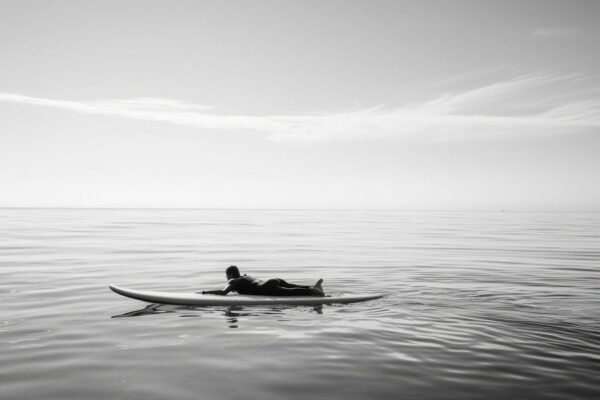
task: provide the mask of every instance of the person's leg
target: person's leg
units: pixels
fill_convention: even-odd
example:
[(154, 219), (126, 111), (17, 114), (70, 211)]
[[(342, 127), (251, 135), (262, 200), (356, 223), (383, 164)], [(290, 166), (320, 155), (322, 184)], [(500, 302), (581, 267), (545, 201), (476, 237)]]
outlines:
[(276, 296), (324, 296), (324, 292), (321, 286), (322, 280), (321, 278), (314, 287), (285, 287), (276, 285), (277, 281), (275, 280), (270, 280), (261, 285), (261, 294), (265, 295)]
[(265, 294), (272, 296), (309, 296), (314, 295), (310, 288), (290, 288), (279, 286), (269, 288), (265, 288)]
[(300, 285), (292, 284), (280, 278), (276, 278), (277, 281), (278, 279), (278, 286), (280, 286), (286, 288), (302, 288), (307, 289), (311, 287), (307, 285)]
[(278, 289), (282, 289), (289, 288), (285, 285), (288, 283), (283, 280), (278, 278), (274, 278), (266, 281), (261, 285), (260, 286), (262, 290), (262, 291), (266, 291), (269, 295), (276, 295), (270, 293), (274, 293), (278, 291)]

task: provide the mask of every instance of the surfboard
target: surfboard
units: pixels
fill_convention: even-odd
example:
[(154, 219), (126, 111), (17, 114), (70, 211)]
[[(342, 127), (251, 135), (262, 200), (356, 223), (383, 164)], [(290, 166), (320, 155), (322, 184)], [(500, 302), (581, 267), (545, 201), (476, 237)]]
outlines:
[(350, 303), (359, 302), (377, 299), (382, 297), (382, 295), (351, 295), (319, 297), (313, 296), (273, 296), (243, 295), (229, 294), (225, 296), (215, 295), (209, 295), (194, 293), (186, 293), (138, 290), (130, 289), (114, 285), (109, 285), (109, 288), (114, 292), (123, 296), (147, 302), (154, 303), (178, 305), (209, 306), (264, 305), (317, 305), (339, 303)]

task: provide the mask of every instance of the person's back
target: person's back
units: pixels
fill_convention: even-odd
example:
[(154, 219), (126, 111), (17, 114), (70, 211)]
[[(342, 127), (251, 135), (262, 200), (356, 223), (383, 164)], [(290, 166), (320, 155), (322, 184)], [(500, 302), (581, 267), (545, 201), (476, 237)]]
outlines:
[(232, 290), (240, 294), (260, 294), (260, 286), (263, 282), (248, 275), (244, 275), (239, 277), (235, 278), (229, 280), (229, 284)]

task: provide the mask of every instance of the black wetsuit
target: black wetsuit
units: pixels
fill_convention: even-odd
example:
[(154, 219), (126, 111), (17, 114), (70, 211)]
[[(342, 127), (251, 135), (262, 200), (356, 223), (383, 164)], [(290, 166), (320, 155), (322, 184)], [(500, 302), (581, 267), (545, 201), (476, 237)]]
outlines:
[(312, 293), (309, 286), (303, 286), (291, 284), (280, 278), (270, 279), (266, 281), (259, 280), (247, 275), (243, 275), (238, 278), (230, 279), (229, 284), (232, 290), (240, 294), (260, 295), (279, 296), (293, 296), (312, 295)]
[(231, 289), (241, 294), (260, 294), (260, 287), (264, 282), (247, 275), (243, 275), (238, 278), (231, 279), (229, 282)]

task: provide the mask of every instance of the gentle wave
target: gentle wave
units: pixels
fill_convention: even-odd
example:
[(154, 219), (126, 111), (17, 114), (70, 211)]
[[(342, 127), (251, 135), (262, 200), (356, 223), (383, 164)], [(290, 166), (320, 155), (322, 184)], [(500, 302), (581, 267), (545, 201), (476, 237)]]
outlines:
[[(178, 399), (217, 398), (235, 399), (376, 398), (446, 398), (450, 399), (529, 398), (582, 399), (600, 397), (597, 369), (600, 364), (600, 214), (402, 212), (398, 211), (164, 210), (118, 210), (0, 209), (0, 298), (4, 306), (0, 320), (0, 376), (3, 396), (9, 399), (119, 398)], [(258, 277), (280, 277), (299, 283), (312, 283), (322, 276), (329, 294), (384, 293), (383, 299), (362, 303), (316, 307), (186, 307), (146, 304), (117, 296), (106, 288), (110, 282), (143, 289), (187, 291), (224, 287), (224, 268), (232, 263)]]

